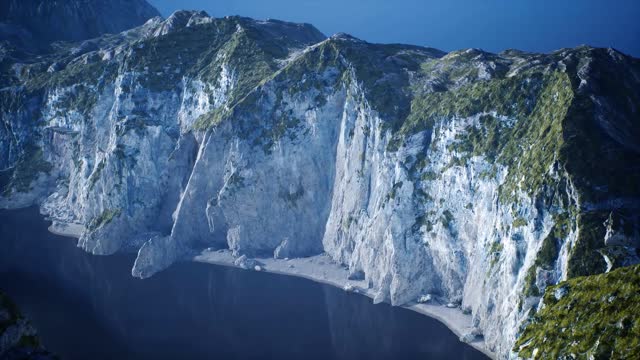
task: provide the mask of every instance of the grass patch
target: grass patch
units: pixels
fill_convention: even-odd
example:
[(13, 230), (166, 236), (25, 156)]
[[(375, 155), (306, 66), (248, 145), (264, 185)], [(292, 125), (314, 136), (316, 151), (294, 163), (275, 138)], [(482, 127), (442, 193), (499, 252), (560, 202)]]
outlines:
[(121, 214), (121, 209), (105, 209), (101, 214), (96, 217), (89, 223), (88, 228), (89, 231), (94, 231), (103, 226), (111, 222), (113, 219)]
[[(572, 358), (617, 359), (640, 359), (640, 265), (618, 269), (606, 274), (578, 277), (548, 288), (544, 296), (545, 307), (533, 317), (518, 339), (513, 349), (523, 358), (548, 359)], [(560, 289), (565, 289), (567, 294), (556, 300), (555, 292)]]

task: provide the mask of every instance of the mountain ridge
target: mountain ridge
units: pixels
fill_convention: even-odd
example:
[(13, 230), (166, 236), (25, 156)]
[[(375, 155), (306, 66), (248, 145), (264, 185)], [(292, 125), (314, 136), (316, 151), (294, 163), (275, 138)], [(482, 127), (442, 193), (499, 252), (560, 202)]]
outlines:
[(42, 0), (1, 0), (0, 5), (0, 25), (2, 29), (0, 41), (7, 40), (19, 48), (37, 52), (48, 51), (49, 44), (55, 41), (78, 41), (97, 37), (106, 33), (117, 33), (142, 24), (147, 20), (161, 15), (156, 9), (144, 0), (95, 0), (89, 1), (69, 0), (46, 1)]

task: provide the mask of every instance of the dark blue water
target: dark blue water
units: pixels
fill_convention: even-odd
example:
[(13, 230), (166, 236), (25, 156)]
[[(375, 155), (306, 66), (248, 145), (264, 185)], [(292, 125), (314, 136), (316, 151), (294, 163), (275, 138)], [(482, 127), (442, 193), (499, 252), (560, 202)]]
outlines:
[(445, 326), (434, 320), (404, 309), (372, 304), (369, 298), (298, 278), (195, 263), (179, 263), (147, 280), (132, 279), (130, 272), (134, 255), (92, 256), (75, 247), (75, 240), (51, 234), (35, 208), (13, 211), (0, 211), (0, 289), (8, 293), (38, 329), (44, 346), (64, 359), (352, 359), (487, 359), (484, 355), (458, 340)]

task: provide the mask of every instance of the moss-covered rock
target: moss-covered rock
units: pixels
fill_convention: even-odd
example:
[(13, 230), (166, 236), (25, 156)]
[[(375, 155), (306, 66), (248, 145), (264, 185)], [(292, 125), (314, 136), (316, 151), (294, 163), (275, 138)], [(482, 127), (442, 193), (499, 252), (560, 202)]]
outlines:
[(547, 359), (579, 358), (606, 359), (640, 359), (640, 265), (621, 268), (604, 274), (575, 278), (548, 288), (545, 293), (543, 307), (531, 320), (520, 336), (513, 350), (522, 358)]
[(12, 170), (12, 174), (9, 179), (2, 192), (5, 196), (10, 194), (13, 192), (28, 192), (31, 188), (33, 181), (41, 174), (47, 174), (51, 171), (53, 167), (50, 162), (44, 159), (43, 150), (38, 146), (31, 144), (25, 148), (23, 155), (18, 161), (17, 165)]
[(20, 312), (17, 306), (4, 293), (0, 292), (0, 358), (5, 359), (40, 359), (45, 360), (57, 358), (43, 348), (37, 335), (36, 331), (30, 323)]
[(96, 217), (90, 222), (88, 226), (88, 230), (93, 231), (107, 224), (113, 220), (113, 219), (121, 214), (121, 209), (105, 209), (101, 214)]

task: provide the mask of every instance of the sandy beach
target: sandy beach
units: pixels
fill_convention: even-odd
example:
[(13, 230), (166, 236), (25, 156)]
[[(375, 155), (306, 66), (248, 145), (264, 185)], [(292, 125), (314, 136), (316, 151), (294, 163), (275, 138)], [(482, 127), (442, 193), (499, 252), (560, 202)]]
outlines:
[(75, 238), (79, 238), (84, 230), (84, 226), (80, 224), (68, 223), (53, 221), (51, 225), (48, 228), (49, 232), (58, 235), (62, 236)]

